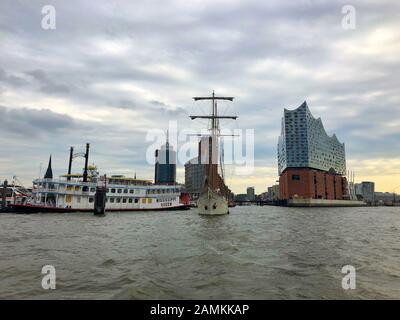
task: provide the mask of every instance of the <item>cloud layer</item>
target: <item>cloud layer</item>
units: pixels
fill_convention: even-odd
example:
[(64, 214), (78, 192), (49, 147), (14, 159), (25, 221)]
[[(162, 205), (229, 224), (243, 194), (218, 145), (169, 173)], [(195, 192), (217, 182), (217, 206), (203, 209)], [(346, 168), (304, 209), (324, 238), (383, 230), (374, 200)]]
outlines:
[[(207, 94), (214, 89), (218, 93), (236, 96), (234, 104), (221, 104), (221, 112), (240, 115), (237, 124), (225, 124), (231, 128), (255, 128), (256, 167), (254, 172), (244, 177), (227, 177), (235, 192), (243, 192), (247, 184), (255, 186), (260, 193), (276, 180), (276, 148), (283, 108), (296, 108), (306, 99), (314, 116), (321, 117), (329, 134), (336, 133), (340, 141), (345, 141), (349, 169), (355, 170), (360, 179), (378, 179), (377, 189), (389, 191), (400, 183), (398, 164), (400, 160), (400, 42), (399, 1), (353, 1), (357, 19), (356, 30), (342, 29), (342, 1), (212, 1), (177, 1), (52, 1), (56, 11), (56, 30), (43, 30), (41, 26), (43, 1), (0, 1), (0, 144), (2, 148), (0, 163), (0, 179), (17, 175), (27, 182), (38, 175), (40, 163), (46, 164), (49, 153), (53, 154), (55, 173), (65, 173), (69, 146), (75, 144), (79, 150), (87, 141), (92, 143), (92, 159), (103, 172), (127, 174), (152, 179), (154, 170), (145, 160), (146, 149), (151, 143), (145, 140), (147, 131), (153, 129), (168, 129), (168, 120), (177, 120), (180, 129), (204, 127), (205, 122), (191, 123), (187, 115), (195, 112), (207, 113), (207, 104), (194, 105), (191, 96)], [(183, 166), (178, 169), (178, 178), (183, 182)], [(76, 163), (76, 170), (80, 171), (82, 164)]]

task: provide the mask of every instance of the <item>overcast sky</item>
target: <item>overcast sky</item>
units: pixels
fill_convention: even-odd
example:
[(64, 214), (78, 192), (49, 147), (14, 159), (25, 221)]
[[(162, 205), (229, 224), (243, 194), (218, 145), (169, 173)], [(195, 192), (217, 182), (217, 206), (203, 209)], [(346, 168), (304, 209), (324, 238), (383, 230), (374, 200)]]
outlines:
[[(204, 127), (205, 122), (192, 123), (187, 116), (192, 113), (207, 113), (207, 105), (192, 102), (192, 96), (209, 94), (213, 90), (220, 94), (236, 96), (235, 102), (221, 106), (222, 112), (236, 114), (240, 117), (235, 124), (222, 122), (227, 128), (255, 129), (255, 170), (245, 176), (235, 175), (233, 170), (228, 170), (228, 183), (235, 193), (245, 192), (246, 186), (255, 186), (257, 194), (262, 192), (277, 179), (276, 147), (284, 108), (293, 109), (306, 100), (314, 117), (321, 117), (328, 134), (336, 133), (339, 140), (345, 143), (348, 169), (356, 171), (356, 180), (373, 180), (380, 191), (392, 191), (400, 182), (400, 4), (399, 0), (353, 1), (199, 1), (13, 1), (0, 0), (0, 180), (16, 175), (26, 184), (39, 175), (40, 163), (44, 174), (49, 155), (53, 154), (53, 168), (56, 175), (65, 173), (68, 163), (68, 148), (72, 145), (82, 152), (87, 141), (92, 145), (90, 161), (96, 163), (102, 173), (133, 175), (136, 171), (138, 178), (153, 179), (153, 167), (146, 162), (146, 149), (152, 144), (145, 139), (149, 129), (168, 129), (168, 120), (178, 120), (178, 129)], [(356, 8), (356, 28), (348, 31), (342, 27), (342, 7), (347, 3)], [(56, 10), (56, 30), (42, 29), (42, 6), (52, 4)], [(178, 180), (184, 182), (183, 164), (178, 164)], [(74, 169), (79, 172), (83, 165), (83, 159), (74, 163)]]

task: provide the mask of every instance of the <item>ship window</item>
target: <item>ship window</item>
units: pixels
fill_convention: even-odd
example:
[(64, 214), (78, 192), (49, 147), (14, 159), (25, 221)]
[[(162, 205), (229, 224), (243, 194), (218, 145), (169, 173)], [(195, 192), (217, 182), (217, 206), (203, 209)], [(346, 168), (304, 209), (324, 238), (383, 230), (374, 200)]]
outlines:
[(112, 188), (111, 191), (111, 193), (115, 193), (116, 191), (116, 189)]
[(127, 201), (128, 200), (124, 198), (123, 201), (123, 203), (126, 203)]
[(121, 201), (121, 199), (120, 198), (116, 198), (116, 203), (120, 203)]
[(142, 203), (146, 203), (146, 198), (142, 198)]
[(109, 193), (110, 191), (109, 187), (108, 189), (107, 187), (106, 192)]
[(110, 203), (114, 203), (115, 201), (115, 199), (114, 198), (110, 198)]
[(93, 203), (94, 202), (94, 198), (92, 197), (89, 198), (89, 203)]
[(75, 186), (75, 191), (79, 191), (80, 189), (80, 187), (79, 186)]
[(122, 189), (118, 189), (117, 192), (118, 193), (122, 193)]
[(132, 203), (133, 201), (133, 199), (131, 197), (129, 200), (129, 203)]
[(128, 189), (124, 189), (124, 193), (128, 193)]
[(300, 176), (298, 175), (292, 175), (292, 180), (300, 181), (298, 180), (300, 180)]
[(81, 201), (81, 197), (77, 197), (77, 203), (80, 203)]
[(65, 202), (70, 203), (72, 200), (72, 196), (71, 195), (67, 195), (66, 198)]
[(138, 203), (139, 201), (139, 199), (135, 198), (135, 203)]
[[(66, 189), (67, 190), (69, 191), (72, 190), (72, 186), (67, 186)], [(41, 184), (40, 185), (41, 187)]]
[(90, 188), (90, 192), (95, 192), (95, 188)]
[(128, 191), (130, 192), (129, 193), (133, 194), (134, 192), (134, 190), (132, 189)]
[(153, 203), (152, 202), (152, 198), (149, 198), (148, 201), (149, 204)]

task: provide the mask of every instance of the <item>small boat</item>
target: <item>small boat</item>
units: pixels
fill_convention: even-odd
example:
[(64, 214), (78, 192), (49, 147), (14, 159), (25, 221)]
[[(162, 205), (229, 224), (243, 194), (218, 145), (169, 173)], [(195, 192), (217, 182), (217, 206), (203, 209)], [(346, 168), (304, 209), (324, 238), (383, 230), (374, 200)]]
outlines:
[(236, 203), (234, 201), (230, 200), (228, 202), (228, 207), (236, 207)]
[(12, 184), (8, 185), (7, 181), (4, 181), (4, 184), (0, 188), (0, 212), (10, 212), (10, 206), (15, 205), (15, 204), (20, 205), (24, 204), (30, 200), (31, 196), (32, 190), (25, 188), (19, 180), (14, 175)]

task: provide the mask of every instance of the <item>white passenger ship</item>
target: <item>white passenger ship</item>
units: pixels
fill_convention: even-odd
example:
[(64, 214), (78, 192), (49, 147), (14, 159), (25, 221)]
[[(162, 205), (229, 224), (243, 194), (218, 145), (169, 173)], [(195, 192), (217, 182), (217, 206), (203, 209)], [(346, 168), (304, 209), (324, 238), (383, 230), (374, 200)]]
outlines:
[[(37, 212), (84, 212), (88, 211), (93, 212), (97, 182), (90, 178), (91, 182), (82, 182), (82, 175), (65, 175), (57, 179), (36, 179), (33, 184), (32, 198), (25, 204), (10, 204), (9, 207), (14, 212), (34, 213)], [(181, 187), (178, 185), (154, 185), (150, 181), (133, 178), (129, 178), (122, 176), (112, 176), (106, 178), (106, 211), (134, 211), (157, 210), (176, 210), (189, 208), (189, 202), (183, 197), (181, 197)]]

